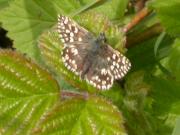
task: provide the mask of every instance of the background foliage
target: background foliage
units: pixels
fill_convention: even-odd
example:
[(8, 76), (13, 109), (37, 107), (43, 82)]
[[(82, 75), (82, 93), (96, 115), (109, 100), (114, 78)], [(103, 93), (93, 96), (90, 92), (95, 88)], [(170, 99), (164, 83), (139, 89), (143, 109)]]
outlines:
[[(136, 14), (134, 7), (128, 6), (130, 1), (126, 0), (114, 0), (110, 1), (106, 0), (37, 0), (0, 0), (0, 26), (7, 31), (7, 35), (12, 41), (14, 50), (0, 49), (0, 134), (60, 134), (67, 135), (71, 134), (94, 135), (105, 134), (110, 135), (114, 134), (127, 135), (179, 135), (180, 93), (180, 12), (180, 4), (179, 0), (149, 0), (146, 4), (146, 8), (151, 11), (147, 17), (128, 32), (123, 32), (122, 26), (126, 26)], [(109, 91), (98, 91), (84, 81), (82, 81), (76, 76), (65, 68), (61, 60), (60, 54), (62, 49), (62, 45), (58, 38), (56, 30), (57, 18), (57, 14), (63, 14), (71, 17), (84, 27), (91, 31), (96, 35), (100, 32), (105, 31), (109, 44), (121, 52), (126, 54), (132, 64), (132, 68), (121, 84), (118, 80)], [(141, 42), (135, 42), (136, 37), (145, 37), (145, 32), (152, 29), (157, 24), (163, 29), (153, 37), (146, 38), (142, 38)], [(124, 46), (131, 42), (131, 46), (128, 46), (128, 51)]]

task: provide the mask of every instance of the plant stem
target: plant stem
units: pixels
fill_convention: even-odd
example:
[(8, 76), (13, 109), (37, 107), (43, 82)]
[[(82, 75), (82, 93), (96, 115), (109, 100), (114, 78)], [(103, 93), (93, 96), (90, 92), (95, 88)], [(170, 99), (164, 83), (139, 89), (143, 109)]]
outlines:
[(81, 92), (73, 91), (65, 90), (61, 90), (61, 98), (64, 99), (75, 98), (79, 97), (85, 99), (87, 99), (89, 95), (88, 96), (88, 92)]
[(159, 24), (161, 23), (157, 23), (153, 25), (147, 29), (143, 32), (135, 35), (130, 35), (132, 36), (127, 37), (126, 48), (129, 48), (136, 45), (137, 44), (142, 42), (143, 41), (147, 40), (160, 34), (163, 30), (163, 27)]
[(135, 7), (136, 11), (139, 11), (143, 9), (144, 8), (147, 1), (148, 0), (136, 0), (135, 3)]
[(124, 32), (126, 33), (135, 26), (141, 21), (148, 15), (152, 12), (152, 11), (145, 7), (137, 13), (134, 17), (123, 29)]

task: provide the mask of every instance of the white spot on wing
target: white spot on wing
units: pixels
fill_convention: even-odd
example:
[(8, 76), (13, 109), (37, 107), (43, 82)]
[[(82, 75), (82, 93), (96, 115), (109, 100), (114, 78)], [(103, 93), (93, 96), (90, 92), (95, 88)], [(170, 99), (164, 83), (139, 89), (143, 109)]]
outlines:
[(70, 39), (68, 37), (64, 39), (67, 41)]
[(60, 28), (64, 30), (66, 28), (64, 26), (60, 26), (62, 27)]
[(110, 57), (107, 57), (107, 60), (110, 61)]
[(75, 60), (72, 60), (72, 64), (75, 64)]
[(114, 68), (114, 66), (112, 64), (110, 68), (111, 68), (112, 71)]
[(82, 41), (82, 38), (80, 37), (79, 36), (78, 41)]
[(78, 28), (75, 27), (75, 28), (74, 32), (77, 33), (78, 33)]
[(107, 88), (106, 87), (105, 85), (102, 85), (102, 88), (103, 90)]
[(70, 41), (71, 42), (75, 41), (74, 40), (71, 36)]
[(126, 60), (126, 59), (123, 55), (122, 62), (124, 65)]
[(68, 18), (66, 17), (65, 16), (64, 24), (67, 24), (68, 22)]
[(70, 34), (71, 37), (74, 37), (74, 33), (72, 31)]
[(119, 68), (120, 67), (118, 63), (116, 63), (116, 67)]
[(113, 66), (117, 65), (116, 64), (115, 60), (114, 62), (113, 60)]
[(107, 73), (106, 69), (104, 67), (102, 70), (101, 68), (101, 73), (102, 75), (106, 75)]
[(62, 22), (61, 21), (60, 26), (64, 26), (64, 23)]
[(67, 61), (69, 58), (69, 57), (66, 53), (65, 58)]
[(58, 36), (61, 38), (63, 38), (63, 35), (61, 34)]
[(66, 29), (66, 33), (70, 33), (70, 30)]
[(64, 43), (66, 41), (63, 39), (61, 39), (61, 42)]
[(113, 59), (115, 60), (116, 59), (116, 55), (114, 53), (113, 55)]
[(106, 85), (106, 81), (102, 81), (102, 84), (105, 85)]
[(78, 54), (78, 50), (76, 48), (72, 48), (71, 50), (74, 55), (77, 55)]

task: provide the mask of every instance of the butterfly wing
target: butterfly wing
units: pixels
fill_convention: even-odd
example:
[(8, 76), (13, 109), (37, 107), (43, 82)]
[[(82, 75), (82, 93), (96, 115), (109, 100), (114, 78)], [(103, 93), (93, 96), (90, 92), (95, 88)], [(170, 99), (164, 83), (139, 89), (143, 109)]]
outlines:
[(62, 42), (65, 46), (72, 43), (77, 42), (88, 42), (89, 37), (90, 39), (93, 38), (92, 34), (82, 27), (80, 26), (75, 22), (69, 18), (65, 16), (59, 15), (58, 18), (58, 30), (59, 36)]
[(83, 70), (83, 66), (84, 60), (87, 54), (91, 48), (91, 44), (89, 43), (90, 39), (94, 39), (93, 38), (92, 34), (85, 29), (80, 26), (75, 22), (69, 18), (65, 16), (60, 16), (62, 15), (58, 16), (58, 32), (61, 40), (64, 45), (64, 48), (62, 52), (62, 59), (66, 67), (73, 72), (78, 75), (80, 75), (81, 74)]
[(81, 47), (85, 44), (82, 45), (81, 43), (77, 44), (72, 44), (64, 48), (62, 52), (62, 59), (66, 67), (77, 75), (81, 75), (81, 74), (83, 70), (84, 61), (88, 51), (85, 47)]
[(128, 59), (117, 51), (108, 45), (103, 45), (105, 46), (102, 46), (96, 58), (93, 62), (93, 63), (88, 72), (86, 75), (86, 78), (87, 82), (88, 82), (98, 89), (103, 89), (101, 90), (109, 89), (113, 84), (113, 82), (114, 80), (123, 78), (126, 73), (127, 73), (131, 66), (131, 65)]
[(113, 84), (114, 78), (111, 73), (109, 67), (108, 69), (107, 61), (102, 57), (96, 57), (93, 62), (90, 68), (89, 69), (89, 70), (85, 76), (86, 81), (98, 89), (105, 90), (105, 89), (109, 89)]
[(103, 56), (107, 59), (108, 63), (108, 67), (110, 70), (110, 71), (114, 77), (115, 80), (123, 78), (127, 73), (130, 69), (131, 68), (131, 64), (129, 60), (129, 59), (119, 52), (111, 47), (112, 46), (107, 45), (106, 53), (104, 54), (107, 56)]

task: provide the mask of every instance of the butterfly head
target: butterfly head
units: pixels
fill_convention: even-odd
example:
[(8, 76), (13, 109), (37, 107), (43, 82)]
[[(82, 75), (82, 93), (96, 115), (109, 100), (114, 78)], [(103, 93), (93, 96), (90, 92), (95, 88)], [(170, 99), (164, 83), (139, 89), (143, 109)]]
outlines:
[(104, 32), (101, 32), (98, 37), (97, 40), (98, 43), (104, 44), (107, 40)]

